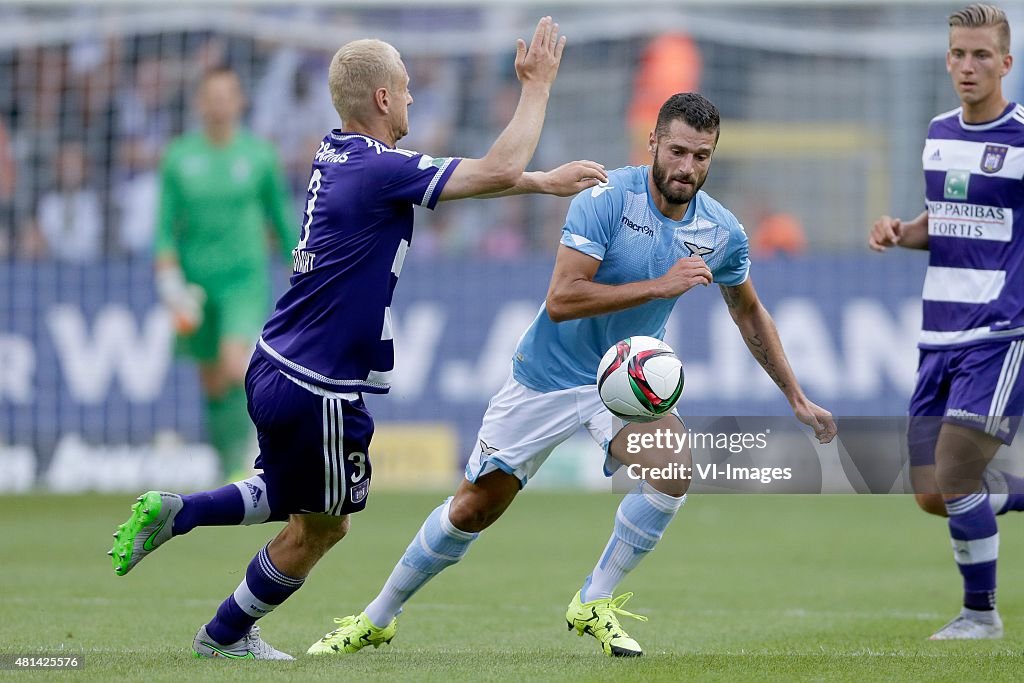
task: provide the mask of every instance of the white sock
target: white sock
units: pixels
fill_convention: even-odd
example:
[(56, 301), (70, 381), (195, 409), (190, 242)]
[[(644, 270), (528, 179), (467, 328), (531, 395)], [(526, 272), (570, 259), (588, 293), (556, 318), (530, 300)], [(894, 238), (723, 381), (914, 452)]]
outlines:
[(480, 534), (462, 531), (454, 527), (449, 518), (449, 499), (429, 515), (397, 564), (377, 597), (366, 607), (365, 611), (371, 622), (379, 628), (386, 626), (400, 612), (403, 605), (425, 584), (444, 569), (458, 562), (466, 552), (470, 544)]
[(677, 498), (658, 491), (645, 481), (640, 481), (636, 488), (625, 496), (617, 511), (612, 534), (600, 559), (581, 589), (581, 602), (612, 597), (615, 588), (630, 571), (654, 548), (678, 510), (685, 503), (686, 495)]

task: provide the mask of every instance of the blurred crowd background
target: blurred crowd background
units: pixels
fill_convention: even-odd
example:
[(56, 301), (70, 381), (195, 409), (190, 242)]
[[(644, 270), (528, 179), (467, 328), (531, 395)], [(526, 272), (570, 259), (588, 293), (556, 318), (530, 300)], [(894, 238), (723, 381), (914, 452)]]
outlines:
[[(145, 3), (140, 7), (0, 8), (0, 242), (0, 254), (8, 258), (76, 261), (147, 257), (151, 248), (158, 190), (156, 171), (166, 142), (197, 124), (190, 97), (201, 73), (217, 66), (237, 70), (249, 97), (245, 125), (276, 145), (298, 208), (316, 144), (338, 121), (326, 89), (326, 69), (333, 51), (349, 38), (379, 35), (401, 49), (412, 80), (411, 134), (399, 144), (434, 155), (480, 156), (508, 120), (519, 93), (512, 66), (514, 38), (526, 34), (539, 8), (482, 6), (477, 8), (351, 9), (225, 4), (160, 8)], [(882, 211), (917, 213), (922, 185), (917, 157), (929, 117), (956, 105), (943, 68), (946, 4), (754, 3), (609, 6), (550, 8), (570, 40), (534, 168), (548, 168), (571, 158), (590, 157), (611, 166), (646, 162), (645, 139), (661, 102), (674, 91), (702, 90), (720, 107), (724, 119), (722, 144), (707, 188), (730, 205), (749, 229), (759, 252), (859, 249), (870, 217)], [(494, 205), (461, 202), (419, 218), (415, 256), (474, 255), (505, 259), (554, 248), (566, 202), (521, 197)]]

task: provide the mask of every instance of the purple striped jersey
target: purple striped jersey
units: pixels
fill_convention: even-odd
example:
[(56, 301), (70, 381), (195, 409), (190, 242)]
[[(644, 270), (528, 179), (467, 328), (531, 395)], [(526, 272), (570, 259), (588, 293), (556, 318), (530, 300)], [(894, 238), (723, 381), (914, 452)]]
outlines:
[(288, 290), (280, 298), (258, 341), (257, 351), (280, 370), (303, 381), (332, 391), (385, 393), (389, 390), (394, 358), (390, 304), (413, 234), (413, 204), (433, 209), (459, 160), (454, 158), (433, 158), (416, 152), (393, 148), (368, 136), (334, 131), (325, 137), (314, 157), (298, 244), (293, 251), (293, 273)]
[(923, 327), (919, 343), (920, 348), (947, 348), (1024, 336), (1024, 141), (1024, 108), (1012, 103), (997, 120), (981, 124), (965, 124), (960, 108), (935, 117), (930, 124), (922, 157), (925, 172), (929, 244), (929, 264), (923, 288)]

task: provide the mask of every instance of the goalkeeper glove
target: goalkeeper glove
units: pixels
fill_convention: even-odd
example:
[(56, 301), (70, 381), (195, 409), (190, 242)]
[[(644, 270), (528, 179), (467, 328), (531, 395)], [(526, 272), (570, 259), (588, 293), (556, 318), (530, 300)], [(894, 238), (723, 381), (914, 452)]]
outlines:
[(206, 297), (204, 290), (199, 286), (185, 281), (182, 271), (175, 267), (159, 269), (156, 276), (156, 287), (161, 300), (171, 313), (175, 331), (178, 335), (186, 336), (195, 332), (203, 322), (203, 308)]

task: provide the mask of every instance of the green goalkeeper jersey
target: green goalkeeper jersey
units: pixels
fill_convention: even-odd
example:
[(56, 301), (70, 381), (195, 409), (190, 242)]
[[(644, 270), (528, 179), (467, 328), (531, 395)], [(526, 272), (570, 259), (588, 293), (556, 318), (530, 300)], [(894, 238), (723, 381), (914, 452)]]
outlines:
[(161, 167), (161, 190), (156, 252), (158, 256), (170, 254), (176, 256), (187, 279), (207, 289), (222, 287), (241, 280), (266, 281), (269, 255), (267, 223), (273, 226), (277, 242), (287, 263), (298, 236), (297, 217), (292, 210), (276, 154), (271, 144), (239, 130), (225, 146), (215, 146), (201, 133), (186, 134), (173, 141), (166, 150)]

